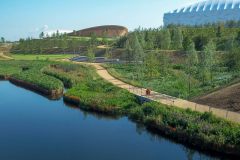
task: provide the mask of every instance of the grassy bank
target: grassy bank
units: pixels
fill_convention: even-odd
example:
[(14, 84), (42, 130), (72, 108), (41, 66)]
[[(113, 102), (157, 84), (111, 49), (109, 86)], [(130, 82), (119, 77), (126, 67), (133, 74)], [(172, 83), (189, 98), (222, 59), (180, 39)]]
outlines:
[(184, 143), (189, 144), (203, 150), (214, 150), (222, 153), (239, 154), (240, 148), (240, 125), (231, 123), (219, 118), (217, 118), (210, 113), (200, 113), (189, 110), (185, 110), (173, 107), (168, 107), (154, 102), (146, 103), (142, 106), (137, 108), (132, 109), (129, 116), (133, 119), (145, 124), (147, 127), (153, 128), (166, 135), (172, 137), (178, 141)]
[(52, 65), (43, 69), (44, 73), (55, 77), (63, 81), (64, 84), (69, 88), (65, 94), (64, 97), (65, 100), (70, 102), (77, 103), (82, 107), (88, 110), (91, 110), (106, 113), (106, 114), (115, 113), (119, 114), (128, 112), (127, 110), (138, 105), (137, 101), (138, 101), (136, 97), (127, 91), (123, 90), (112, 85), (100, 78), (96, 73), (94, 69), (89, 66), (82, 65), (68, 64), (59, 64), (55, 65)]
[[(180, 142), (186, 144), (205, 150), (236, 155), (240, 156), (240, 125), (225, 120), (214, 116), (210, 113), (200, 113), (189, 110), (185, 110), (152, 102), (141, 105), (136, 97), (125, 90), (116, 87), (100, 78), (96, 73), (95, 69), (91, 68), (90, 66), (56, 62), (40, 61), (0, 61), (0, 74), (9, 75), (18, 78), (20, 77), (28, 82), (28, 78), (33, 76), (30, 74), (40, 74), (47, 78), (39, 82), (37, 79), (31, 78), (31, 83), (34, 83), (50, 89), (52, 84), (57, 85), (52, 88), (59, 87), (57, 84), (61, 85), (63, 84), (69, 88), (64, 95), (64, 100), (67, 102), (72, 103), (83, 109), (112, 115), (123, 115), (127, 116), (133, 120), (144, 124), (148, 127), (156, 129), (159, 132)], [(8, 68), (8, 66), (11, 66), (8, 72), (3, 68)]]
[[(41, 70), (44, 67), (49, 65), (53, 63), (54, 62), (44, 61), (0, 61), (0, 77), (7, 77), (11, 78), (12, 82), (21, 83), (20, 85), (24, 85), (27, 89), (29, 85), (30, 89), (31, 89), (35, 90), (33, 86), (35, 86), (37, 92), (38, 88), (37, 90), (38, 87), (44, 90), (49, 93), (56, 92), (62, 93), (61, 92), (63, 89), (63, 83), (58, 79), (43, 73)], [(29, 84), (33, 84), (30, 88)]]

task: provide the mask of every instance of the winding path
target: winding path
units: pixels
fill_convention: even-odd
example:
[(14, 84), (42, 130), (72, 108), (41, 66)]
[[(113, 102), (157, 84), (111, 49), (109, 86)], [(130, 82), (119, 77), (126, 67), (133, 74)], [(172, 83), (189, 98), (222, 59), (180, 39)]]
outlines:
[(202, 113), (207, 112), (211, 112), (215, 115), (222, 118), (235, 122), (240, 123), (240, 114), (238, 113), (225, 110), (216, 108), (210, 106), (204, 105), (199, 104), (185, 100), (179, 98), (173, 97), (163, 94), (153, 91), (151, 91), (151, 95), (146, 95), (146, 89), (133, 86), (122, 81), (116, 78), (109, 74), (107, 70), (98, 63), (90, 63), (74, 62), (74, 63), (91, 65), (95, 67), (99, 76), (106, 80), (114, 85), (127, 90), (132, 93), (144, 99), (146, 99), (154, 101), (159, 102), (166, 105), (178, 107), (184, 109), (188, 109), (188, 108)]
[(1, 52), (0, 53), (0, 57), (1, 57), (5, 59), (11, 60), (14, 59), (10, 57), (5, 55)]

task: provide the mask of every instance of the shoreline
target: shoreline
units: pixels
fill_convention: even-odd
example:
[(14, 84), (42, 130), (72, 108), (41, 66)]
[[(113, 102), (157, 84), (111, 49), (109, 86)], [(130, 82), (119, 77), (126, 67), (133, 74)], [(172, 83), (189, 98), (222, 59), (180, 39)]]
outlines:
[(82, 107), (87, 105), (82, 104), (80, 99), (76, 97), (72, 96), (68, 96), (64, 95), (63, 98), (64, 101), (71, 104), (76, 105), (80, 108), (88, 111), (92, 111), (101, 114), (114, 115), (121, 116), (125, 116), (132, 120), (134, 122), (139, 123), (143, 125), (151, 130), (156, 130), (157, 134), (165, 136), (173, 141), (184, 145), (189, 146), (197, 150), (203, 151), (204, 152), (208, 152), (212, 151), (214, 155), (215, 154), (223, 156), (231, 157), (235, 158), (240, 157), (240, 148), (234, 147), (236, 146), (226, 145), (218, 145), (214, 143), (210, 142), (207, 141), (200, 137), (194, 137), (189, 135), (183, 130), (179, 130), (170, 126), (164, 125), (154, 124), (153, 122), (149, 123), (150, 122), (145, 122), (136, 118), (131, 117), (131, 115), (127, 113), (109, 112), (102, 112), (104, 111), (98, 109), (97, 107), (91, 108), (91, 105), (84, 107)]
[(131, 115), (127, 113), (124, 113), (117, 109), (111, 110), (112, 109), (105, 110), (107, 109), (100, 109), (96, 104), (95, 107), (92, 105), (87, 105), (81, 102), (81, 101), (78, 97), (72, 96), (67, 96), (63, 94), (63, 91), (59, 90), (47, 90), (30, 83), (19, 80), (6, 76), (0, 76), (1, 81), (2, 80), (7, 80), (13, 84), (29, 90), (35, 92), (44, 96), (52, 100), (61, 99), (59, 98), (63, 97), (63, 101), (69, 104), (75, 105), (81, 109), (99, 114), (102, 114), (108, 116), (125, 116), (127, 117), (134, 122), (137, 123), (144, 125), (147, 129), (152, 130), (153, 130), (158, 134), (165, 137), (178, 143), (195, 149), (201, 151), (209, 153), (212, 151), (214, 155), (224, 156), (234, 158), (240, 157), (240, 150), (236, 147), (228, 145), (219, 145), (209, 142), (205, 141), (199, 137), (192, 137), (187, 134), (182, 130), (177, 130), (177, 129), (170, 126), (162, 125), (158, 125), (153, 123), (145, 122), (136, 118), (131, 117)]
[(8, 81), (13, 84), (20, 87), (27, 89), (48, 98), (48, 99), (55, 100), (60, 99), (63, 95), (63, 89), (51, 90), (45, 89), (42, 87), (36, 85), (32, 83), (21, 80), (8, 76), (4, 76), (0, 75), (0, 80), (4, 80)]
[[(152, 128), (156, 130), (159, 135), (164, 135), (175, 142), (194, 147), (196, 150), (205, 151), (210, 154), (219, 153), (219, 155), (224, 155), (229, 156), (234, 155), (240, 157), (240, 148), (238, 136), (239, 134), (234, 132), (239, 130), (240, 126), (232, 122), (216, 117), (209, 113), (202, 113), (170, 106), (170, 107), (161, 103), (152, 102), (141, 104), (136, 96), (123, 88), (115, 86), (98, 76), (95, 68), (88, 70), (84, 67), (76, 66), (72, 64), (59, 64), (59, 70), (53, 72), (57, 75), (50, 75), (63, 83), (64, 79), (75, 79), (70, 75), (79, 76), (79, 84), (70, 88), (67, 92), (63, 94), (63, 85), (53, 85), (59, 82), (52, 78), (42, 79), (41, 81), (30, 74), (33, 78), (33, 80), (30, 79), (31, 83), (23, 80), (18, 79), (25, 79), (25, 77), (15, 78), (13, 72), (13, 76), (9, 76), (3, 72), (6, 76), (0, 75), (0, 78), (7, 80), (14, 84), (30, 90), (42, 95), (56, 97), (50, 99), (57, 99), (63, 97), (64, 102), (75, 105), (84, 110), (104, 115), (108, 115), (126, 117), (145, 126), (147, 128)], [(48, 85), (40, 85), (47, 80), (54, 80)], [(46, 86), (46, 88), (53, 88), (53, 91), (39, 86)], [(236, 126), (236, 131), (232, 126)], [(97, 70), (97, 73), (101, 71), (103, 70)], [(59, 88), (59, 89), (54, 90), (54, 88)], [(42, 67), (46, 66), (45, 63)]]

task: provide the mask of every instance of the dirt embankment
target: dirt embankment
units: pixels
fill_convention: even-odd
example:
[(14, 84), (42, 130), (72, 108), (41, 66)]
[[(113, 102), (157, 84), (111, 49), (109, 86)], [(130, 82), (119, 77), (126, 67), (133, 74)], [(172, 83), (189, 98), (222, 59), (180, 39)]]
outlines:
[(225, 88), (224, 88), (209, 94), (193, 99), (194, 102), (202, 104), (207, 105), (214, 107), (228, 110), (240, 113), (240, 83), (238, 83)]

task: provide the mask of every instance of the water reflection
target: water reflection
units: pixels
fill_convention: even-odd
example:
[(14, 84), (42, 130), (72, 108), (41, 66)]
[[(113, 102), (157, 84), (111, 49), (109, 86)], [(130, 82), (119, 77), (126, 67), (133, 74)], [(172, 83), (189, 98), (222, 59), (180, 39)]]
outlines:
[[(186, 159), (189, 160), (193, 160), (197, 158), (195, 157), (199, 157), (200, 160), (217, 160), (219, 159), (224, 160), (237, 159), (234, 157), (229, 157), (231, 158), (215, 153), (215, 154), (207, 152), (200, 152), (190, 148), (190, 147), (179, 144), (186, 155)], [(128, 120), (136, 124), (136, 132), (138, 135), (142, 135), (146, 134), (151, 142), (158, 142), (161, 144), (162, 141), (168, 141), (172, 143), (177, 143), (174, 141), (166, 138), (168, 138), (169, 137), (164, 137), (158, 133), (159, 132), (151, 128), (146, 128), (146, 126), (140, 123), (134, 121), (130, 119)], [(76, 110), (78, 110), (82, 112), (84, 116), (84, 119), (87, 119), (88, 116), (93, 116), (99, 120), (117, 120), (121, 119), (121, 116), (113, 116), (106, 114), (93, 112), (84, 110), (75, 105), (70, 104), (66, 102), (64, 102), (66, 106)], [(207, 154), (205, 155), (201, 153), (203, 153)]]
[(200, 152), (180, 144), (178, 144), (160, 135), (155, 131), (145, 127), (144, 125), (133, 122), (126, 117), (112, 116), (94, 113), (85, 111), (75, 106), (64, 103), (62, 99), (56, 101), (52, 101), (36, 94), (15, 86), (5, 81), (0, 83), (0, 143), (0, 159), (7, 160), (15, 159), (22, 160), (48, 160), (59, 159), (57, 160), (76, 159), (93, 160), (97, 159), (110, 160), (114, 159), (117, 160), (131, 160), (136, 159), (140, 160), (179, 159), (197, 160), (200, 159), (204, 160), (227, 159), (217, 155), (213, 157), (206, 153)]
[(92, 111), (87, 111), (77, 106), (64, 101), (64, 104), (68, 107), (72, 109), (81, 111), (83, 114), (85, 119), (89, 116), (93, 116), (99, 120), (118, 120), (122, 117), (121, 116), (105, 114), (101, 113), (99, 113)]

